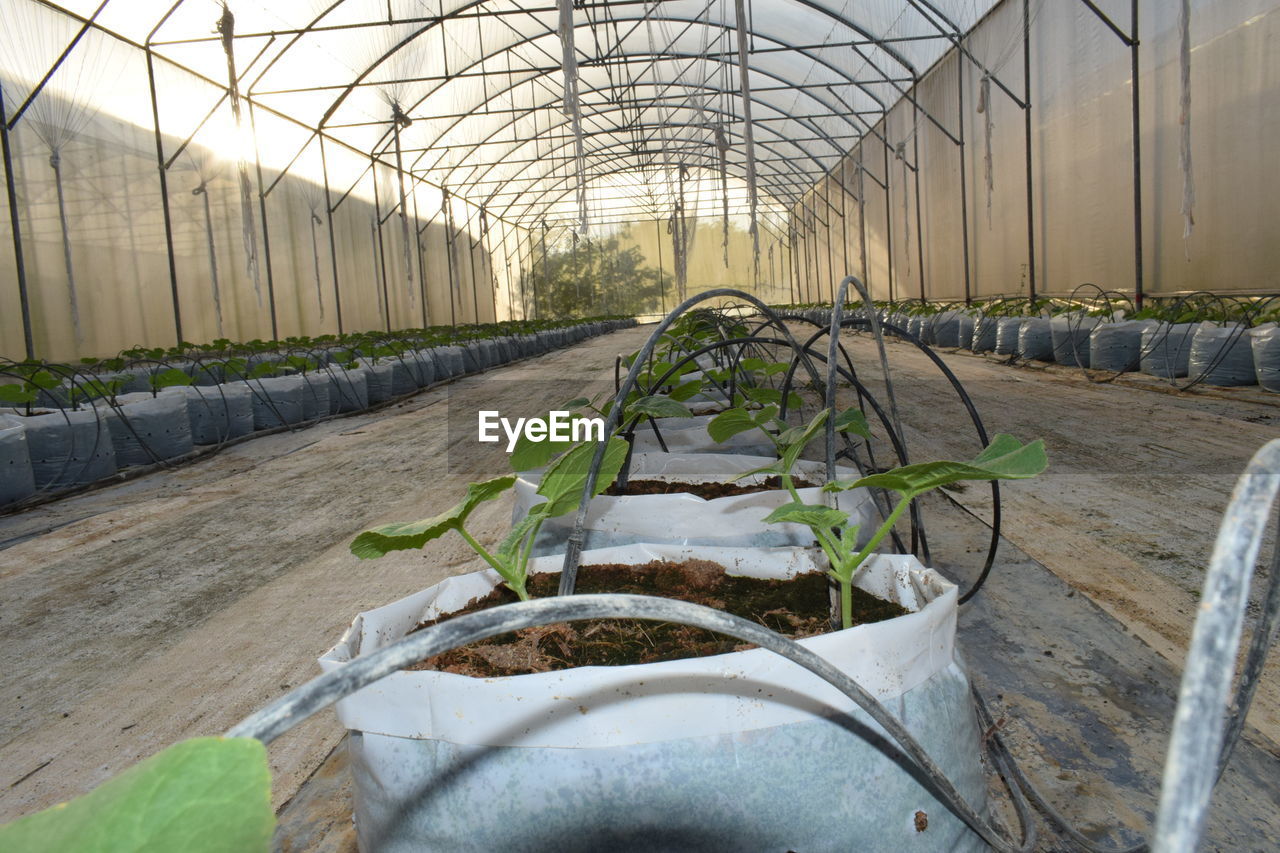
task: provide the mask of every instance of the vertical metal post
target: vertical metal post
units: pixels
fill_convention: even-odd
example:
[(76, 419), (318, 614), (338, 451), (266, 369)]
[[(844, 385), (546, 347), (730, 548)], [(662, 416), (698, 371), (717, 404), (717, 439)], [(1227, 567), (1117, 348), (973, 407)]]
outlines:
[(1024, 120), (1026, 181), (1029, 299), (1034, 303), (1037, 289), (1034, 218), (1032, 143), (1030, 32), (1029, 8), (1030, 0), (1023, 0), (1023, 20)]
[(828, 223), (825, 230), (826, 236), (829, 285), (832, 303), (834, 304), (836, 295), (836, 289), (833, 259), (833, 237), (831, 225), (831, 219), (833, 211), (829, 196), (831, 179), (829, 174), (823, 188), (826, 207), (825, 211)]
[(1135, 280), (1135, 307), (1140, 310), (1144, 300), (1143, 216), (1142, 207), (1141, 141), (1139, 42), (1139, 0), (1131, 0), (1131, 24), (1130, 39), (1132, 91), (1133, 187)]
[(964, 130), (964, 56), (956, 52), (958, 90), (957, 91), (958, 101), (958, 147), (960, 162), (961, 206), (961, 223), (963, 247), (964, 279), (964, 298), (966, 306), (972, 302), (971, 286), (969, 232), (968, 223), (967, 158)]
[(170, 280), (175, 332), (178, 347), (184, 342), (173, 238), (173, 230), (169, 199), (163, 141), (159, 113), (153, 54), (148, 45), (145, 50), (149, 85), (160, 187), (164, 227)]
[(323, 180), (325, 195), (325, 203), (330, 249), (334, 296), (338, 334), (342, 335), (344, 331), (342, 308), (336, 247), (336, 239), (334, 231), (333, 208), (330, 191), (329, 175), (323, 135), (318, 133), (320, 149)]
[(660, 220), (656, 217), (654, 221), (656, 241), (658, 253), (658, 270), (660, 294), (660, 304), (662, 313), (665, 315), (667, 311), (666, 304), (666, 294), (663, 271), (663, 265), (662, 240)]
[[(926, 287), (926, 280), (924, 262), (921, 195), (920, 186), (919, 129), (918, 120), (919, 108), (917, 103), (913, 97), (912, 103), (913, 127), (913, 158), (915, 167), (913, 177), (915, 201), (917, 267), (920, 283), (921, 299), (925, 299)], [(918, 78), (912, 84), (913, 90), (918, 90)]]
[[(468, 232), (465, 239), (465, 243), (468, 249), (471, 285), (473, 293), (473, 322), (477, 324), (481, 322), (478, 305), (478, 284), (475, 263), (475, 254), (476, 242), (472, 241)], [(467, 225), (471, 220), (470, 214), (467, 219)]]
[(27, 286), (16, 190), (16, 178), (13, 168), (9, 128), (2, 91), (0, 91), (0, 146), (2, 150), (15, 259), (15, 269), (19, 295), (24, 337), (25, 355), (28, 360), (33, 360), (35, 356), (34, 343)]
[(264, 258), (266, 269), (269, 311), (273, 340), (279, 340), (279, 335), (269, 234), (269, 229), (260, 153), (256, 128), (256, 116), (253, 103), (249, 101), (250, 128), (254, 138), (254, 149), (259, 206), (262, 223)]
[[(860, 265), (862, 279), (870, 291), (871, 284), (868, 278), (867, 242), (867, 235), (865, 215), (865, 200), (864, 185), (865, 179), (863, 163), (863, 144), (860, 140), (858, 147), (857, 156), (857, 192), (859, 216)], [(891, 288), (888, 295), (891, 302), (894, 297)]]
[[(887, 141), (881, 146), (884, 180), (886, 252), (886, 259), (890, 299), (892, 301), (895, 287), (892, 230), (892, 218), (891, 179), (888, 154), (888, 146)], [(882, 126), (887, 133), (887, 110), (882, 121)]]
[[(374, 238), (371, 242), (375, 258), (375, 269), (381, 269), (381, 288), (385, 330), (390, 333), (391, 327), (389, 296), (387, 285), (387, 272), (382, 230), (382, 222), (377, 177), (377, 162), (371, 153), (371, 172), (375, 199)], [(380, 284), (375, 279), (375, 288)]]
[(421, 303), (420, 312), (423, 329), (429, 326), (429, 322), (424, 255), (421, 243), (421, 232), (419, 228), (418, 186), (415, 179), (413, 194), (413, 213), (414, 223), (412, 229), (414, 247), (418, 268), (418, 281)]
[(445, 233), (447, 264), (449, 283), (450, 311), (450, 325), (455, 328), (457, 324), (456, 309), (457, 302), (455, 282), (456, 278), (455, 261), (452, 207), (451, 197), (447, 189), (442, 187), (443, 198), (442, 202), (445, 218)]

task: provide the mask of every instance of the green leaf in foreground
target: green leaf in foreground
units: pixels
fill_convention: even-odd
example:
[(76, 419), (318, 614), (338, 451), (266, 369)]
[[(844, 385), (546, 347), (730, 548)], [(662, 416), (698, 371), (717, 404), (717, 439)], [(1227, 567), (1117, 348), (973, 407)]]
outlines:
[(495, 498), (513, 485), (516, 479), (514, 475), (507, 475), (479, 483), (469, 484), (467, 494), (463, 501), (445, 512), (431, 518), (415, 522), (406, 522), (387, 524), (361, 533), (351, 542), (350, 551), (362, 560), (380, 557), (391, 551), (417, 549), (452, 529), (461, 529), (470, 513), (481, 503)]
[(264, 745), (255, 739), (206, 737), (181, 742), (131, 768), (83, 796), (0, 827), (0, 851), (76, 853), (112, 853), (128, 851), (182, 851), (186, 853), (239, 853), (268, 850), (275, 822), (270, 800), (270, 777)]

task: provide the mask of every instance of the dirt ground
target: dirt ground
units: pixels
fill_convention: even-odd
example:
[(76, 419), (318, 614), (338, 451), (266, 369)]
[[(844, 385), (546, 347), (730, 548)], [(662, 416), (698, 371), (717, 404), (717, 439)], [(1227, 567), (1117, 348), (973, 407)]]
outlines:
[[(373, 562), (358, 561), (346, 548), (353, 535), (374, 524), (429, 516), (453, 504), (468, 482), (504, 469), (502, 449), (476, 443), (474, 414), (481, 407), (516, 416), (536, 414), (570, 398), (611, 388), (614, 355), (635, 349), (652, 327), (641, 327), (428, 391), (392, 408), (247, 442), (194, 464), (0, 519), (0, 618), (9, 651), (0, 691), (0, 820), (64, 801), (180, 738), (220, 733), (260, 706), (318, 673), (314, 659), (337, 640), (356, 612), (383, 604), (454, 574), (479, 567), (457, 536)], [(1277, 434), (1278, 408), (1255, 402), (1088, 384), (1078, 374), (1010, 368), (970, 354), (943, 355), (973, 397), (990, 431), (1046, 439), (1052, 468), (1040, 479), (1006, 488), (1003, 533), (1019, 550), (1091, 600), (1166, 660), (1173, 678), (1186, 645), (1202, 573), (1230, 490), (1253, 451)], [(282, 849), (348, 849), (350, 824), (331, 814), (346, 785), (330, 757), (344, 734), (329, 711), (287, 733), (271, 747), (274, 803), (329, 804), (331, 833), (312, 822), (281, 842)], [(979, 446), (960, 408), (924, 356), (894, 344), (890, 353), (913, 458), (968, 458)], [(1273, 659), (1251, 715), (1251, 741), (1273, 757), (1280, 738), (1280, 684)], [(470, 527), (481, 539), (506, 532), (510, 501), (482, 505)], [(951, 496), (980, 518), (989, 515), (989, 493), (976, 485)], [(859, 363), (873, 365), (867, 340), (849, 342)], [(862, 378), (879, 395), (875, 369), (867, 366)], [(972, 553), (942, 556), (962, 563), (980, 558)]]

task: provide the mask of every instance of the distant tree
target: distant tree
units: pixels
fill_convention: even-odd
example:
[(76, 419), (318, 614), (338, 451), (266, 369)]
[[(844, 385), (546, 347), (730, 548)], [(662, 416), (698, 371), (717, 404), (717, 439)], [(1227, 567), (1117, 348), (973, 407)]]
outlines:
[(522, 291), (533, 313), (539, 318), (566, 318), (610, 314), (632, 315), (659, 312), (662, 296), (661, 279), (657, 270), (644, 264), (645, 256), (639, 247), (620, 248), (620, 239), (616, 236), (596, 241), (579, 240), (574, 247), (548, 249), (546, 256), (536, 255), (531, 270), (526, 270), (521, 279)]

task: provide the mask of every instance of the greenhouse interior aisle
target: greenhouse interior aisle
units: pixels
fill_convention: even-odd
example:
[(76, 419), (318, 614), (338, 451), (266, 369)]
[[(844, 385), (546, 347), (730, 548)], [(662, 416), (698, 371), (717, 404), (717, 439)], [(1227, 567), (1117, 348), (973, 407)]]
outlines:
[[(194, 465), (64, 500), (0, 520), (0, 585), (9, 657), (0, 685), (0, 784), (6, 791), (1, 819), (7, 820), (73, 797), (181, 738), (220, 733), (266, 703), (318, 673), (316, 658), (339, 638), (356, 612), (389, 602), (449, 575), (476, 568), (472, 553), (456, 536), (432, 543), (424, 550), (360, 564), (347, 548), (354, 535), (377, 522), (429, 516), (451, 503), (467, 484), (506, 464), (497, 445), (477, 445), (474, 424), (452, 434), (444, 427), (451, 396), (462, 412), (494, 407), (511, 414), (534, 415), (579, 393), (610, 389), (614, 355), (637, 347), (646, 332), (631, 330), (429, 390), (392, 409), (335, 420), (309, 429), (254, 439)], [(329, 710), (281, 738), (271, 749), (273, 792), (277, 805), (287, 800), (344, 733)], [(477, 536), (506, 530), (511, 510), (510, 500), (484, 505), (473, 518)], [(563, 390), (564, 399), (543, 399), (549, 388)]]

